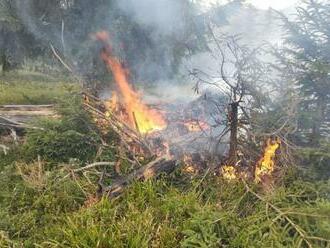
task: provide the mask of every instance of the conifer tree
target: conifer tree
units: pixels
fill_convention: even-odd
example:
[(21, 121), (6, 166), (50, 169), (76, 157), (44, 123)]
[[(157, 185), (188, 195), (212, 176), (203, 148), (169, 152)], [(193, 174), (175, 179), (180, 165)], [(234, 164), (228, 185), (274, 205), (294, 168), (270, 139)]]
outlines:
[(315, 145), (319, 143), (322, 138), (328, 137), (329, 132), (330, 82), (330, 4), (325, 1), (311, 0), (303, 0), (301, 7), (297, 7), (297, 12), (294, 20), (290, 20), (282, 14), (281, 15), (286, 32), (285, 41), (285, 47), (282, 52), (282, 57), (281, 61), (285, 64), (284, 68), (287, 70), (283, 72), (287, 75), (291, 74), (291, 79), (295, 82), (297, 91), (299, 91), (301, 99), (300, 106), (299, 130), (303, 140)]

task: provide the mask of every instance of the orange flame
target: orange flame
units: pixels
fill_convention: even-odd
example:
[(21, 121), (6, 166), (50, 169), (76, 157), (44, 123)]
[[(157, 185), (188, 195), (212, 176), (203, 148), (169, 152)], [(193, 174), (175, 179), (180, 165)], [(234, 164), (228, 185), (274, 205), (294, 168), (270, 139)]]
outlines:
[(255, 173), (255, 182), (257, 183), (261, 182), (263, 177), (268, 175), (269, 176), (273, 173), (275, 164), (274, 158), (275, 159), (276, 152), (279, 148), (281, 144), (281, 140), (278, 138), (274, 140), (270, 139), (267, 140), (267, 145), (264, 152), (264, 156), (260, 159), (256, 166)]
[[(104, 43), (105, 46), (101, 54), (101, 57), (110, 71), (112, 71), (113, 75), (126, 111), (127, 112), (129, 125), (133, 127), (141, 133), (144, 134), (146, 133), (164, 129), (167, 125), (166, 122), (161, 114), (155, 110), (150, 108), (142, 102), (140, 95), (135, 91), (129, 83), (127, 76), (127, 70), (123, 67), (121, 63), (116, 57), (112, 56), (112, 49), (109, 40), (109, 35), (105, 32), (100, 32), (95, 35), (96, 39)], [(118, 102), (118, 95), (116, 95), (116, 99), (111, 102)]]

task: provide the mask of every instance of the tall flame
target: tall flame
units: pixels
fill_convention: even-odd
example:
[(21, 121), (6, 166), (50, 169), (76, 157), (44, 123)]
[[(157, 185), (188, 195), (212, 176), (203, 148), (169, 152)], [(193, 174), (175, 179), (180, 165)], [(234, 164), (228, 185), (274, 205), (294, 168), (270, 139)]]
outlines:
[(127, 75), (127, 70), (123, 67), (121, 63), (117, 58), (112, 55), (112, 49), (109, 40), (109, 35), (105, 32), (100, 32), (95, 35), (96, 39), (104, 43), (104, 48), (101, 54), (101, 57), (105, 63), (108, 69), (112, 71), (113, 75), (128, 116), (129, 125), (133, 127), (141, 133), (143, 134), (159, 130), (166, 128), (166, 122), (161, 114), (155, 110), (150, 108), (142, 102), (141, 96), (135, 91), (129, 83)]
[(280, 148), (281, 142), (282, 141), (278, 138), (274, 140), (270, 138), (267, 141), (267, 145), (265, 149), (263, 157), (260, 159), (256, 166), (255, 173), (255, 182), (261, 182), (263, 177), (267, 175), (269, 175), (269, 176), (273, 173), (275, 164), (275, 159), (276, 151)]

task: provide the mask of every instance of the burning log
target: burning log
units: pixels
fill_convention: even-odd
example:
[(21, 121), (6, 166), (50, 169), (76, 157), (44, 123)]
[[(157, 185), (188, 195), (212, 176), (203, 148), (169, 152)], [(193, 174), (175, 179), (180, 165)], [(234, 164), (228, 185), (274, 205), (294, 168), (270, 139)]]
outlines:
[(169, 174), (175, 170), (177, 163), (177, 161), (172, 159), (167, 156), (163, 156), (155, 160), (133, 172), (125, 178), (115, 181), (112, 185), (104, 187), (100, 181), (100, 186), (102, 194), (112, 199), (118, 196), (123, 193), (124, 189), (135, 181), (145, 181), (149, 179), (154, 178), (158, 176), (162, 173), (166, 173)]

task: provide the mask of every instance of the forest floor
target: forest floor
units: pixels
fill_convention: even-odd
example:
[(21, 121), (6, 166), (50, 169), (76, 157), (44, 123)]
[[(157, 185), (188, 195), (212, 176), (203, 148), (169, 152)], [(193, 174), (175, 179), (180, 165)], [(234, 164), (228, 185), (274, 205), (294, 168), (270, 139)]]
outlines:
[[(0, 144), (5, 145), (10, 149), (6, 155), (0, 150), (0, 247), (180, 247), (330, 247), (330, 182), (327, 173), (330, 160), (330, 148), (328, 144), (316, 151), (306, 150), (298, 155), (301, 166), (288, 165), (272, 189), (265, 190), (262, 186), (240, 180), (227, 181), (207, 171), (201, 174), (188, 174), (179, 167), (172, 174), (144, 182), (136, 182), (125, 190), (124, 194), (113, 200), (97, 197), (97, 183), (101, 172), (93, 168), (89, 171), (72, 173), (76, 169), (96, 161), (117, 162), (119, 152), (116, 145), (117, 139), (110, 131), (107, 140), (111, 145), (100, 154), (99, 149), (100, 140), (98, 132), (92, 121), (82, 108), (79, 86), (68, 79), (57, 79), (38, 74), (20, 72), (0, 77), (0, 104), (54, 104), (61, 117), (54, 119), (45, 118), (35, 121), (44, 130), (29, 130), (22, 133), (22, 138), (15, 143), (7, 130), (1, 129)], [(129, 161), (124, 158), (120, 161), (122, 165), (120, 175), (124, 178), (133, 168)], [(112, 168), (106, 168), (108, 174), (119, 173)], [(112, 181), (111, 176), (107, 183)]]

